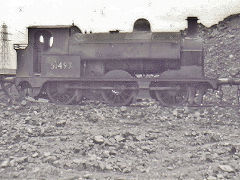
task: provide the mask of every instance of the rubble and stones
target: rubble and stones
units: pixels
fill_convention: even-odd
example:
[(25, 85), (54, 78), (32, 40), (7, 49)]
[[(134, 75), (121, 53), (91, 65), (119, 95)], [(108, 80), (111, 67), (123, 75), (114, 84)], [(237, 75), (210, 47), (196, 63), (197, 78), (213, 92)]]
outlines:
[[(1, 117), (0, 132), (0, 179), (23, 179), (27, 178), (46, 179), (65, 179), (77, 176), (83, 178), (89, 174), (89, 178), (98, 179), (104, 177), (132, 179), (140, 178), (173, 179), (237, 179), (240, 175), (240, 153), (239, 108), (204, 107), (200, 109), (188, 107), (161, 107), (155, 102), (144, 103), (144, 107), (134, 104), (121, 110), (117, 107), (112, 107), (101, 104), (96, 107), (93, 102), (86, 102), (82, 105), (78, 105), (65, 107), (47, 103), (32, 102), (27, 104), (19, 111), (14, 110), (15, 105), (10, 107), (1, 105), (1, 111), (10, 115)], [(89, 114), (102, 117), (100, 121), (92, 122), (89, 118)]]

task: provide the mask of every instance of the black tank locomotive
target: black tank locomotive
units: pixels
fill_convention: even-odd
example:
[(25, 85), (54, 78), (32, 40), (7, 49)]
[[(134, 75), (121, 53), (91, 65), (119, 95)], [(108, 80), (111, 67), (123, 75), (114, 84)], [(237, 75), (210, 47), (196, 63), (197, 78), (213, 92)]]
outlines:
[(68, 104), (79, 102), (83, 97), (90, 98), (100, 97), (109, 104), (114, 105), (128, 105), (138, 97), (149, 97), (154, 98), (161, 103), (165, 105), (175, 105), (187, 102), (193, 102), (197, 94), (203, 94), (205, 89), (210, 87), (214, 89), (217, 85), (212, 81), (204, 78), (203, 63), (204, 65), (202, 40), (196, 35), (198, 23), (196, 17), (189, 17), (187, 35), (181, 32), (152, 32), (150, 24), (146, 19), (139, 19), (134, 23), (133, 32), (127, 33), (121, 33), (117, 30), (106, 33), (82, 33), (80, 29), (75, 25), (67, 26), (32, 26), (28, 27), (28, 46), (16, 44), (15, 48), (17, 52), (17, 61), (16, 84), (18, 88), (23, 94), (27, 92), (33, 97), (47, 95), (50, 100), (55, 103)]

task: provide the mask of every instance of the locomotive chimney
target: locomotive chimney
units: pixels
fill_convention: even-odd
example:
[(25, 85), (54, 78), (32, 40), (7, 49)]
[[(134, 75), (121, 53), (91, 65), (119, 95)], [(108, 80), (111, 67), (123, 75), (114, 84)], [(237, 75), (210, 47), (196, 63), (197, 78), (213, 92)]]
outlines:
[(196, 17), (189, 17), (186, 19), (188, 22), (188, 26), (187, 35), (192, 36), (196, 34), (198, 30), (198, 22), (197, 24), (198, 18)]

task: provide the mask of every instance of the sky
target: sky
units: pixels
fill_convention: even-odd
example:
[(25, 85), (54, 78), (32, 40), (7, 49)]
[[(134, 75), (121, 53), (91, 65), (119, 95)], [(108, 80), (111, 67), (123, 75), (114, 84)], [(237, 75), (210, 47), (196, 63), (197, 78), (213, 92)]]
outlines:
[(79, 27), (82, 31), (103, 32), (118, 29), (124, 32), (131, 32), (132, 30), (134, 21), (140, 18), (145, 18), (149, 20), (151, 24), (152, 31), (178, 31), (182, 29), (185, 29), (187, 24), (185, 20), (187, 16), (198, 16), (200, 22), (208, 27), (221, 21), (226, 17), (232, 14), (240, 13), (240, 0), (0, 0), (0, 23), (6, 23), (9, 28), (11, 43), (27, 43), (27, 34), (26, 27), (32, 25), (68, 25), (73, 23)]

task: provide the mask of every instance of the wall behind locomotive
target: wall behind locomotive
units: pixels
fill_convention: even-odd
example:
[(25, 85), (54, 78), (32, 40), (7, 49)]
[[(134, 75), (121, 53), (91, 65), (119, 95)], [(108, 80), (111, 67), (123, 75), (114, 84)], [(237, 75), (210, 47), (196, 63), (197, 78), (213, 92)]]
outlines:
[(206, 26), (210, 26), (217, 23), (230, 15), (236, 13), (240, 13), (240, 0), (226, 0), (222, 1), (218, 0), (183, 0), (179, 1), (173, 0), (95, 0), (70, 0), (66, 1), (54, 0), (7, 0), (0, 0), (0, 24), (5, 23), (9, 26), (10, 38), (11, 60), (10, 67), (13, 68), (17, 65), (15, 61), (16, 56), (12, 46), (13, 43), (27, 43), (27, 34), (26, 27), (30, 25), (46, 25), (67, 24), (71, 24), (74, 22), (82, 31), (104, 32), (117, 29), (124, 31), (132, 31), (132, 25), (136, 19), (143, 17), (149, 20), (153, 31), (178, 31), (187, 27), (185, 19), (188, 16), (199, 16), (200, 22)]

